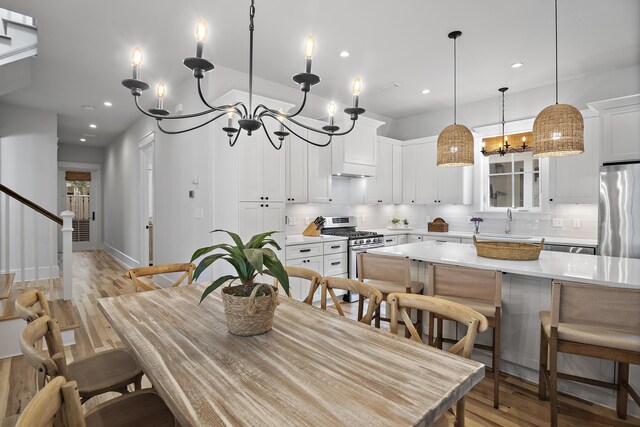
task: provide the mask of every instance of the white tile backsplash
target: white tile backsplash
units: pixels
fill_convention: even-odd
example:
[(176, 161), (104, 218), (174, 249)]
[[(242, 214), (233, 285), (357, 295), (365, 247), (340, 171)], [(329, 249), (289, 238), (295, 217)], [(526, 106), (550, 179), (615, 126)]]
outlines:
[[(305, 216), (312, 220), (317, 216), (337, 216), (352, 215), (358, 217), (358, 228), (365, 229), (386, 228), (394, 216), (402, 219), (407, 218), (412, 228), (427, 228), (427, 216), (432, 220), (440, 216), (448, 223), (450, 231), (473, 231), (473, 224), (469, 223), (468, 218), (474, 216), (483, 217), (484, 221), (480, 226), (481, 232), (504, 233), (506, 217), (490, 217), (474, 211), (471, 206), (459, 205), (432, 206), (412, 205), (364, 205), (348, 203), (349, 197), (345, 193), (349, 188), (347, 178), (334, 179), (334, 194), (340, 194), (338, 201), (327, 204), (292, 204), (287, 206), (286, 215), (296, 217), (296, 225), (286, 227), (286, 235), (299, 234), (305, 229)], [(514, 211), (511, 227), (512, 234), (563, 237), (571, 237), (583, 239), (597, 239), (598, 210), (596, 204), (589, 205), (552, 205), (550, 215), (532, 219)], [(563, 227), (552, 227), (553, 218), (562, 218)], [(579, 219), (580, 227), (574, 228), (575, 219)]]

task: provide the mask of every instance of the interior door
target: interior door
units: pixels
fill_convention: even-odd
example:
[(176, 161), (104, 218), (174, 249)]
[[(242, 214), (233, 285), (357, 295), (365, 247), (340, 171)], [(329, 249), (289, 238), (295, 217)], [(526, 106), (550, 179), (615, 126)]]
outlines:
[(65, 210), (73, 211), (74, 215), (72, 223), (73, 227), (72, 240), (72, 251), (96, 250), (98, 243), (98, 229), (96, 219), (99, 196), (99, 186), (96, 181), (96, 177), (93, 172), (81, 171), (65, 171)]
[(141, 220), (142, 230), (142, 245), (143, 265), (153, 265), (154, 260), (154, 183), (154, 140), (140, 148), (140, 161), (141, 203), (142, 203), (141, 210), (142, 216)]

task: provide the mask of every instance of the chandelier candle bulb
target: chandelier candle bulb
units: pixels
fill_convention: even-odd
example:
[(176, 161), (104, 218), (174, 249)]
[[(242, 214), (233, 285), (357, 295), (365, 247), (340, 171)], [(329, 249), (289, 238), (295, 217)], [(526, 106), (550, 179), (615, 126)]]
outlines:
[(133, 67), (133, 79), (136, 80), (140, 80), (140, 68), (143, 61), (143, 58), (142, 51), (139, 47), (135, 47), (132, 52), (131, 58), (131, 62)]
[(279, 130), (280, 132), (284, 132), (284, 127), (285, 113), (283, 109), (281, 108), (279, 109), (279, 113), (278, 120), (280, 121)]
[(227, 126), (228, 128), (232, 128), (233, 126), (233, 110), (230, 106), (227, 110), (228, 123)]
[(166, 92), (166, 87), (164, 83), (160, 82), (157, 86), (156, 91), (158, 99), (157, 102), (157, 109), (163, 109), (163, 100), (165, 96)]
[(204, 42), (206, 41), (208, 34), (208, 29), (206, 23), (202, 18), (196, 23), (195, 33), (195, 37), (197, 42), (196, 55), (197, 58), (202, 58), (203, 48)]
[(330, 102), (328, 110), (329, 116), (329, 122), (330, 126), (333, 126), (334, 124), (334, 120), (336, 109), (336, 105), (333, 101), (331, 102)]
[(352, 87), (353, 99), (353, 106), (354, 108), (358, 108), (359, 95), (361, 91), (362, 87), (362, 82), (360, 77), (356, 77), (354, 80)]
[(306, 59), (305, 68), (305, 73), (311, 73), (312, 58), (315, 52), (315, 43), (313, 35), (309, 34), (306, 39), (305, 44), (305, 61)]

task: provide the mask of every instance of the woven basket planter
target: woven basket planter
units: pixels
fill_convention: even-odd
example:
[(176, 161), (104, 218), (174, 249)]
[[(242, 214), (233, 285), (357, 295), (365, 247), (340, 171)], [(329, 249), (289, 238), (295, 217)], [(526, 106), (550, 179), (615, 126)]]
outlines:
[[(235, 291), (243, 286), (242, 285), (227, 287), (222, 290), (222, 298), (224, 306), (228, 329), (231, 334), (239, 336), (250, 336), (259, 335), (269, 331), (272, 327), (274, 314), (278, 301), (278, 290), (272, 286), (265, 284), (258, 284), (253, 290), (249, 297), (234, 296)], [(268, 295), (256, 296), (259, 289), (264, 289), (269, 291)]]
[(495, 259), (525, 261), (538, 260), (541, 251), (544, 245), (544, 238), (539, 244), (504, 241), (478, 241), (474, 234), (473, 241), (478, 256)]

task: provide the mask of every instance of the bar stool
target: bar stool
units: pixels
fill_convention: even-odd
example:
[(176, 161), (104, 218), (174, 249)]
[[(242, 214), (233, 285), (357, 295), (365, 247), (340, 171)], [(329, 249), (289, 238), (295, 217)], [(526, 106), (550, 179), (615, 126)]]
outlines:
[[(420, 282), (411, 280), (410, 259), (392, 256), (364, 253), (359, 253), (357, 260), (358, 279), (379, 290), (383, 296), (383, 301), (387, 301), (388, 294), (397, 293), (420, 294), (424, 287), (424, 284)], [(380, 328), (380, 321), (390, 322), (390, 318), (383, 318), (381, 315), (381, 307), (378, 307), (374, 316), (375, 320), (375, 327)], [(421, 337), (422, 331), (422, 312), (416, 309), (417, 315), (417, 322), (414, 324)], [(358, 320), (362, 319), (364, 307), (364, 299), (360, 298), (358, 302)], [(405, 330), (406, 337), (410, 336), (409, 331)]]
[[(544, 400), (550, 399), (550, 423), (553, 427), (558, 425), (557, 382), (559, 378), (612, 389), (617, 391), (617, 402), (616, 409), (618, 418), (626, 420), (628, 395), (640, 406), (640, 396), (629, 384), (629, 364), (640, 364), (640, 289), (617, 288), (606, 286), (554, 280), (552, 284), (551, 311), (540, 311), (541, 333), (539, 384), (539, 399)], [(615, 361), (618, 369), (617, 384), (557, 372), (557, 356), (559, 352)], [(596, 414), (588, 413), (589, 420), (611, 425), (611, 420)], [(567, 408), (562, 411), (575, 416), (585, 415), (579, 411)]]
[[(428, 295), (458, 303), (479, 312), (487, 318), (489, 327), (493, 330), (493, 342), (491, 346), (480, 344), (475, 344), (476, 348), (492, 351), (492, 366), (488, 370), (493, 373), (494, 387), (494, 408), (499, 408), (500, 336), (501, 308), (501, 295), (502, 273), (497, 271), (429, 263), (428, 269)], [(434, 313), (429, 313), (429, 345), (442, 349), (442, 342), (453, 343), (457, 341), (443, 337), (443, 321), (450, 319)], [(437, 319), (437, 340), (434, 335), (434, 324)]]

